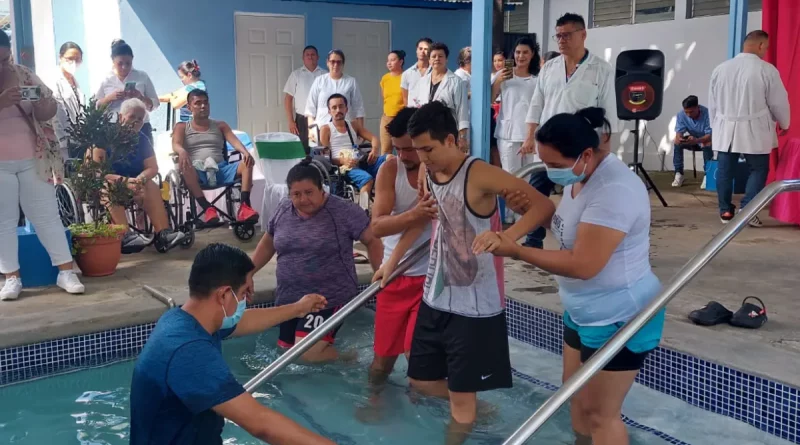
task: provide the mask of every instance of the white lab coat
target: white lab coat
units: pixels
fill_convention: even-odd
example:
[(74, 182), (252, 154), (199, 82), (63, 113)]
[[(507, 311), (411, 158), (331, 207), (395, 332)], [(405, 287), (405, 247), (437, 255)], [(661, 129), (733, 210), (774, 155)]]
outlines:
[[(468, 85), (452, 72), (448, 70), (441, 82), (432, 100), (441, 101), (451, 109), (458, 124), (458, 130), (468, 129), (470, 124), (468, 92)], [(432, 72), (430, 72), (417, 82), (409, 93), (408, 98), (408, 106), (414, 108), (418, 108), (429, 102), (431, 84)]]
[(776, 122), (784, 129), (788, 129), (790, 122), (790, 112), (788, 96), (777, 69), (754, 54), (740, 53), (735, 57), (722, 63), (713, 71), (710, 79), (708, 108), (713, 137), (713, 146), (716, 151), (730, 151), (734, 153), (759, 154), (769, 154), (777, 145)]
[(615, 73), (613, 68), (609, 63), (590, 52), (586, 60), (581, 64), (567, 82), (564, 56), (560, 56), (548, 61), (542, 68), (539, 74), (534, 94), (526, 118), (526, 123), (542, 125), (554, 115), (562, 113), (574, 113), (584, 108), (591, 107), (599, 107), (605, 109), (606, 117), (611, 125), (611, 133), (620, 132), (619, 122), (617, 118), (615, 86)]
[(362, 96), (356, 79), (344, 73), (342, 78), (334, 80), (330, 77), (330, 73), (326, 73), (317, 77), (312, 84), (308, 94), (308, 98), (306, 104), (305, 115), (314, 118), (315, 123), (320, 124), (326, 124), (332, 120), (328, 110), (327, 102), (330, 96), (335, 93), (341, 94), (347, 98), (348, 110), (346, 118), (352, 120), (365, 117), (365, 110)]

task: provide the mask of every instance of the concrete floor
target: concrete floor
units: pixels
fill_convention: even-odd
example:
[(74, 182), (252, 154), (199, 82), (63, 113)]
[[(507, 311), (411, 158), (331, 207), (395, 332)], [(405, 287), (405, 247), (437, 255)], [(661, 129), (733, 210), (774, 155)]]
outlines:
[[(663, 345), (709, 360), (800, 387), (800, 376), (792, 371), (800, 361), (800, 329), (798, 325), (800, 277), (790, 265), (795, 264), (800, 245), (800, 229), (784, 226), (768, 218), (765, 211), (762, 216), (766, 226), (757, 229), (747, 228), (736, 238), (670, 303)], [(188, 288), (186, 282), (193, 257), (199, 248), (211, 242), (224, 242), (238, 245), (250, 253), (255, 248), (256, 240), (241, 244), (226, 228), (198, 234), (195, 247), (162, 255), (151, 249), (136, 255), (125, 256), (116, 274), (110, 277), (84, 280), (88, 292), (75, 297), (53, 289), (26, 291), (18, 301), (0, 303), (0, 348), (156, 321), (167, 308), (142, 289), (142, 285), (151, 285), (169, 294), (180, 304), (187, 298)], [(656, 274), (666, 283), (720, 228), (714, 194), (698, 190), (698, 182), (690, 181), (680, 189), (669, 188), (670, 176), (656, 173), (656, 178), (670, 206), (664, 209), (652, 195), (651, 260)], [(686, 317), (689, 312), (712, 300), (719, 301), (734, 312), (740, 307), (742, 299), (750, 295), (759, 296), (768, 306), (769, 322), (761, 329), (753, 331), (725, 326), (706, 328), (693, 325)], [(555, 311), (562, 311), (554, 281), (548, 274), (522, 263), (509, 261), (506, 266), (506, 292), (509, 297)], [(270, 301), (275, 286), (273, 262), (256, 276), (256, 301)], [(363, 283), (370, 278), (369, 265), (358, 266)], [(555, 248), (549, 235), (546, 247)]]

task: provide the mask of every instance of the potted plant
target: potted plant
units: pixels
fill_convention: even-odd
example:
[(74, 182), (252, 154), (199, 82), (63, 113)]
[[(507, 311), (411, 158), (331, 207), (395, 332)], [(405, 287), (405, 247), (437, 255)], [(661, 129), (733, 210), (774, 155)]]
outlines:
[[(128, 158), (138, 143), (138, 135), (132, 128), (113, 121), (111, 115), (106, 113), (106, 106), (97, 106), (97, 101), (93, 99), (83, 106), (76, 121), (68, 131), (70, 155), (73, 159), (68, 176), (71, 188), (84, 209), (85, 222), (70, 225), (73, 242), (73, 253), (84, 276), (94, 277), (110, 275), (114, 273), (121, 257), (121, 241), (124, 234), (123, 226), (112, 224), (108, 209), (112, 206), (126, 206), (133, 200), (134, 192), (124, 180), (108, 181), (105, 176), (113, 173), (112, 167), (114, 163)], [(96, 162), (92, 157), (92, 151), (99, 148), (109, 150), (108, 156), (101, 162)]]

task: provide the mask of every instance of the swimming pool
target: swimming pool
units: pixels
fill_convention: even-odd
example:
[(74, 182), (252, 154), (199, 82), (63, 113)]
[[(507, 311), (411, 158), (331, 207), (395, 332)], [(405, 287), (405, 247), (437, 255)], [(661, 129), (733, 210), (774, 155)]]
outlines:
[[(373, 311), (362, 310), (347, 321), (336, 339), (340, 348), (357, 350), (360, 358), (352, 364), (315, 367), (292, 365), (254, 394), (260, 402), (292, 418), (304, 426), (330, 438), (340, 445), (363, 445), (372, 444), (405, 445), (442, 444), (449, 416), (448, 406), (444, 401), (409, 395), (405, 376), (406, 361), (400, 360), (378, 407), (366, 411), (371, 415), (380, 414), (380, 419), (362, 424), (356, 416), (366, 402), (366, 370), (371, 360)], [(64, 445), (119, 445), (128, 443), (128, 400), (133, 360), (22, 383), (0, 388), (0, 443)], [(786, 443), (739, 422), (692, 407), (678, 400), (636, 385), (625, 407), (633, 445), (687, 444), (696, 445), (713, 442), (729, 444), (763, 443), (772, 444)], [(499, 445), (551, 394), (560, 374), (560, 357), (512, 340), (512, 363), (517, 371), (513, 389), (488, 392), (480, 396), (492, 414), (478, 425), (468, 444)], [(277, 329), (260, 335), (223, 342), (223, 352), (237, 379), (243, 384), (278, 356)], [(572, 435), (567, 409), (562, 409), (530, 443), (543, 444), (571, 444)], [(261, 444), (233, 423), (227, 423), (223, 435), (226, 444)], [(661, 429), (653, 428), (655, 423), (662, 423)]]

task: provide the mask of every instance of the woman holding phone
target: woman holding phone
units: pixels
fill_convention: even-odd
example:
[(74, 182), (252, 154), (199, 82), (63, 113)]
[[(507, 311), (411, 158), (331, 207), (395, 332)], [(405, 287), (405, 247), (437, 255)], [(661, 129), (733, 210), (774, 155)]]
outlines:
[(0, 191), (0, 252), (0, 272), (5, 275), (5, 281), (0, 293), (0, 300), (13, 300), (18, 298), (22, 288), (19, 269), (17, 226), (21, 207), (35, 228), (37, 236), (51, 258), (51, 263), (59, 269), (57, 285), (70, 293), (82, 293), (85, 288), (73, 271), (72, 256), (59, 215), (53, 182), (61, 177), (64, 166), (55, 134), (50, 121), (57, 113), (57, 104), (52, 92), (29, 68), (11, 62), (10, 38), (4, 32), (0, 32)]
[[(151, 80), (146, 73), (133, 68), (133, 50), (124, 40), (118, 39), (112, 42), (111, 49), (112, 71), (102, 82), (95, 96), (98, 101), (98, 106), (108, 106), (107, 112), (117, 115), (123, 102), (129, 98), (136, 98), (145, 103), (149, 113), (159, 106), (159, 97)], [(145, 118), (145, 123), (142, 130), (152, 142), (152, 127), (150, 123), (148, 114)]]
[[(492, 86), (492, 99), (500, 99), (501, 104), (497, 119), (495, 134), (502, 168), (508, 172), (512, 172), (525, 165), (536, 160), (536, 155), (525, 155), (520, 152), (521, 146), (527, 135), (527, 126), (525, 122), (525, 115), (532, 99), (536, 84), (536, 76), (539, 70), (539, 57), (535, 42), (528, 38), (520, 38), (514, 46), (514, 59), (507, 59), (504, 63), (504, 69), (498, 73)], [(514, 215), (508, 208), (504, 217), (507, 222), (513, 223)]]

